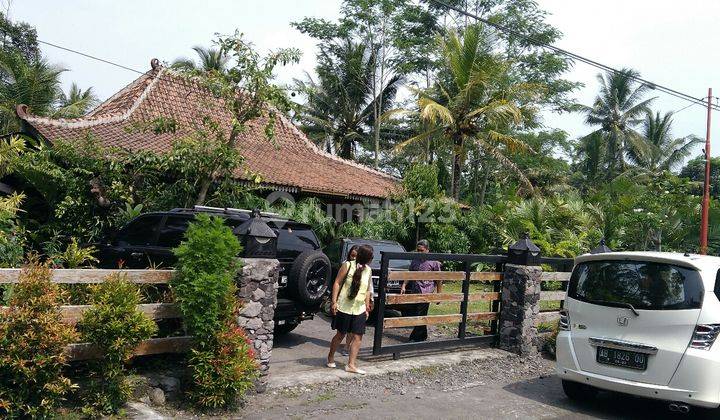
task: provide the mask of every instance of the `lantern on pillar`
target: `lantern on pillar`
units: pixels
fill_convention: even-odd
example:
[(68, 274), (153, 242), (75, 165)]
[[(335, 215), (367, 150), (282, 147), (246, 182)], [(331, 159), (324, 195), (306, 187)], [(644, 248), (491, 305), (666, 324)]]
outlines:
[(261, 217), (259, 209), (254, 209), (250, 218), (235, 229), (234, 233), (240, 237), (244, 252), (243, 255), (249, 258), (275, 258), (277, 254), (277, 235), (273, 230)]
[(508, 260), (507, 262), (511, 264), (532, 266), (540, 264), (540, 249), (531, 241), (527, 232), (523, 234), (523, 238), (508, 247)]
[(591, 254), (597, 254), (604, 253), (613, 252), (610, 248), (606, 246), (606, 242), (604, 237), (600, 241), (599, 246), (598, 246), (590, 251)]

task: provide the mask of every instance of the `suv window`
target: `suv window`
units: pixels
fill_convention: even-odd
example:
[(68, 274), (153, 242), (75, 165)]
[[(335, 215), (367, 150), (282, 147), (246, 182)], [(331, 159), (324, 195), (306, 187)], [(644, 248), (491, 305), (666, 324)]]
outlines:
[(703, 295), (703, 286), (699, 273), (694, 270), (665, 263), (638, 261), (592, 261), (577, 265), (571, 277), (568, 294), (571, 297), (585, 302), (611, 306), (622, 303), (633, 305), (637, 309), (667, 310), (674, 309), (696, 309), (701, 307)]
[(160, 229), (157, 245), (162, 247), (175, 248), (180, 244), (191, 220), (190, 218), (181, 216), (168, 216), (164, 224)]
[(279, 229), (278, 234), (277, 243), (278, 249), (282, 249), (284, 251), (291, 251), (302, 252), (312, 248), (317, 249), (319, 245), (317, 238), (312, 230), (304, 228), (289, 228)]
[(124, 245), (147, 246), (153, 245), (159, 224), (162, 217), (161, 215), (145, 215), (135, 219), (125, 227), (118, 237), (118, 245)]

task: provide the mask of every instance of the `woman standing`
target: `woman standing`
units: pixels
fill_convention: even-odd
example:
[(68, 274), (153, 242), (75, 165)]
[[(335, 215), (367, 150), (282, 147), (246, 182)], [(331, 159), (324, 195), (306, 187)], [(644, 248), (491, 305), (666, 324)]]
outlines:
[(372, 270), (369, 265), (373, 257), (373, 248), (368, 245), (363, 245), (357, 248), (357, 253), (355, 264), (343, 264), (333, 284), (332, 303), (332, 312), (334, 316), (332, 324), (332, 328), (337, 331), (331, 342), (329, 353), (327, 359), (327, 366), (335, 369), (334, 355), (347, 334), (350, 342), (349, 361), (344, 370), (352, 373), (365, 374), (363, 370), (357, 368), (356, 362), (365, 328), (367, 317), (370, 311), (370, 300), (371, 294), (370, 290)]

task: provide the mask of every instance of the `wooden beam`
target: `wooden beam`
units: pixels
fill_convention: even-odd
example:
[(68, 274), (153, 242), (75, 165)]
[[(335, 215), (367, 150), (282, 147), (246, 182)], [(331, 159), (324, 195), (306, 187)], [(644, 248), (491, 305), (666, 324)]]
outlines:
[(541, 276), (541, 281), (552, 281), (567, 282), (570, 280), (571, 272), (543, 272)]
[(470, 276), (470, 280), (475, 281), (502, 281), (503, 277), (503, 273), (497, 272), (472, 272)]
[[(189, 351), (193, 341), (193, 337), (189, 336), (154, 338), (141, 342), (135, 350), (133, 354), (136, 356), (169, 353), (183, 353)], [(100, 353), (98, 349), (89, 343), (80, 343), (67, 346), (65, 350), (69, 360), (86, 360), (100, 357)]]
[[(433, 293), (429, 294), (388, 294), (386, 303), (390, 305), (399, 304), (426, 303), (449, 302), (462, 302), (464, 297), (463, 293)], [(482, 301), (491, 301), (499, 299), (499, 293), (495, 292), (481, 292), (479, 293), (470, 293), (467, 299), (471, 302)]]
[[(410, 327), (410, 326), (429, 325), (456, 323), (460, 323), (462, 320), (462, 314), (451, 314), (449, 315), (439, 315), (419, 316), (409, 317), (387, 318), (384, 321), (384, 327), (387, 328)], [(498, 318), (498, 313), (494, 312), (485, 312), (481, 313), (469, 313), (466, 319), (475, 321), (482, 320), (493, 320)]]
[(541, 300), (550, 301), (554, 301), (565, 300), (566, 296), (566, 292), (564, 291), (542, 291), (540, 294), (540, 298)]
[[(409, 281), (461, 281), (465, 280), (465, 272), (459, 271), (392, 271), (388, 273), (388, 280)], [(470, 272), (470, 281), (498, 281), (502, 280), (502, 273), (494, 272)]]
[[(119, 273), (126, 276), (127, 280), (134, 283), (143, 284), (165, 284), (169, 282), (173, 276), (175, 272), (174, 270), (134, 270), (98, 269), (56, 269), (52, 271), (52, 281), (56, 283), (71, 284), (91, 284), (102, 283), (110, 275)], [(10, 284), (17, 283), (19, 278), (21, 269), (13, 268), (0, 269), (0, 284)]]
[[(141, 304), (137, 306), (140, 311), (149, 317), (154, 320), (180, 318), (181, 315), (176, 304), (172, 303), (155, 303), (151, 304)], [(60, 307), (63, 322), (74, 325), (80, 320), (84, 312), (92, 306), (90, 305), (67, 305)], [(7, 311), (9, 307), (3, 305), (0, 309), (0, 313)]]
[(388, 280), (413, 281), (456, 281), (465, 279), (465, 273), (460, 271), (392, 271), (388, 273)]

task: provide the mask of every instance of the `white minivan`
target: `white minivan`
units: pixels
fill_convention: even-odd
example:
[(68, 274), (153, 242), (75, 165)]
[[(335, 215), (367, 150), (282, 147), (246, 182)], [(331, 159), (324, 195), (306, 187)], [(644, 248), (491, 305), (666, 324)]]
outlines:
[(714, 408), (720, 406), (720, 344), (713, 345), (720, 331), (720, 257), (657, 252), (610, 252), (577, 256), (560, 321), (560, 329), (557, 339), (557, 371), (566, 395), (572, 399), (590, 399), (601, 389), (670, 401), (669, 409), (687, 413), (690, 405)]

